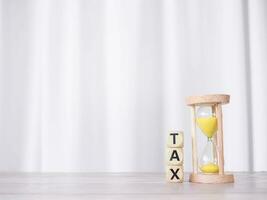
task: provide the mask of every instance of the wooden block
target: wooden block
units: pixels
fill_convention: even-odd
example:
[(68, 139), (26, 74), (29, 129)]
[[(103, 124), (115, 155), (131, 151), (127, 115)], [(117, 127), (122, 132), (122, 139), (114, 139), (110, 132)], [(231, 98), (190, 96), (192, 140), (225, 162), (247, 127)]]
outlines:
[(183, 147), (184, 143), (184, 139), (183, 132), (181, 131), (173, 131), (169, 133), (167, 140), (167, 146), (170, 147), (175, 147), (179, 148)]
[(166, 148), (166, 164), (169, 165), (182, 165), (183, 163), (183, 159), (184, 155), (183, 154), (183, 148)]
[(183, 166), (166, 166), (166, 181), (171, 182), (183, 182), (184, 178), (184, 175)]

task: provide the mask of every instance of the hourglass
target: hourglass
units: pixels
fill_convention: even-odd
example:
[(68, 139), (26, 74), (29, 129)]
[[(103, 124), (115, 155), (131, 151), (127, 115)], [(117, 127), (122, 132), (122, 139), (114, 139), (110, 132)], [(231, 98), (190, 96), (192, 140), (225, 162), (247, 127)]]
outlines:
[[(193, 172), (190, 176), (190, 182), (207, 183), (225, 183), (234, 182), (234, 178), (232, 174), (225, 174), (224, 171), (223, 139), (222, 116), (222, 104), (226, 104), (229, 103), (230, 95), (206, 95), (202, 96), (191, 96), (186, 99), (186, 103), (191, 107), (192, 127), (192, 148), (193, 168)], [(199, 158), (197, 153), (196, 130), (197, 126), (201, 132), (206, 138), (207, 142)]]
[(217, 153), (215, 141), (213, 139), (213, 135), (216, 133), (217, 129), (217, 119), (214, 112), (212, 112), (212, 106), (205, 105), (201, 105), (197, 110), (196, 123), (202, 132), (207, 138), (207, 143), (200, 157), (199, 162), (199, 168), (201, 172), (206, 173), (218, 173), (219, 169), (217, 159)]

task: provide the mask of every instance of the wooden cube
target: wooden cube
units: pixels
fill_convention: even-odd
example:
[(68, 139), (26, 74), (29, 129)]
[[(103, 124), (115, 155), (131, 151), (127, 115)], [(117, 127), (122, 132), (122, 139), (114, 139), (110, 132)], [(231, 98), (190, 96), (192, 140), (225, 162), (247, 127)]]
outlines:
[(169, 147), (173, 147), (182, 148), (184, 144), (184, 137), (183, 132), (179, 131), (171, 131), (168, 136), (167, 141), (167, 146)]
[(166, 166), (166, 181), (171, 182), (183, 182), (184, 178), (184, 173), (183, 166)]
[(182, 165), (183, 163), (183, 162), (184, 157), (183, 148), (168, 148), (167, 146), (166, 151), (166, 155), (165, 160), (166, 158), (166, 164), (169, 165)]

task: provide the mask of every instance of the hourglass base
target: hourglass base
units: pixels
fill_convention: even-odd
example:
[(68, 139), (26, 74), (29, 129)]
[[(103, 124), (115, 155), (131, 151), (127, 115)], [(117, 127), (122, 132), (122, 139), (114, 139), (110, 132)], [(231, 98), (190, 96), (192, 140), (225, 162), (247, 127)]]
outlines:
[(189, 180), (190, 182), (199, 183), (233, 183), (234, 181), (234, 176), (231, 174), (222, 174), (224, 175), (216, 174), (197, 174), (192, 173), (190, 176)]

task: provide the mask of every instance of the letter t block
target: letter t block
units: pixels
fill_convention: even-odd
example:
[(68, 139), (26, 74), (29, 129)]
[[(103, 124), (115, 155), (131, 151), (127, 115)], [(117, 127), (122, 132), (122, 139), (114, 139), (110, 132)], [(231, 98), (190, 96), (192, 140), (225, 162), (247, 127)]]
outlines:
[(177, 131), (173, 131), (169, 133), (167, 140), (167, 147), (170, 147), (183, 148), (184, 142), (184, 137), (183, 132)]

